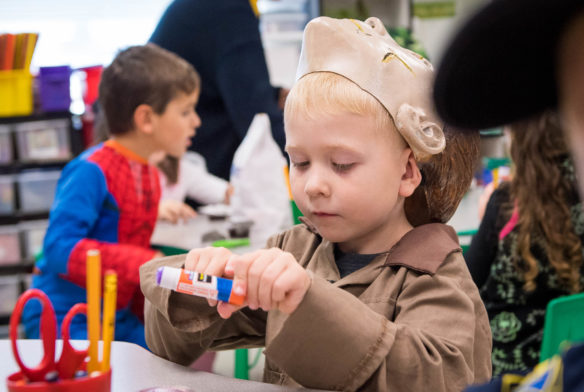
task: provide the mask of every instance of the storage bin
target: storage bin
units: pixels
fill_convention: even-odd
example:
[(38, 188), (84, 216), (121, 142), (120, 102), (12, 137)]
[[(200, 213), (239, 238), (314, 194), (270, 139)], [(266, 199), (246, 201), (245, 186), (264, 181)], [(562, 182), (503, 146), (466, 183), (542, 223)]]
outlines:
[(58, 66), (54, 67), (40, 67), (39, 76), (40, 107), (44, 112), (68, 111), (71, 104), (70, 83), (71, 68), (68, 66)]
[(12, 225), (10, 226), (4, 226), (0, 227), (0, 265), (8, 265), (19, 264), (21, 261), (21, 252), (20, 247), (19, 232), (17, 226)]
[(41, 220), (37, 221), (29, 221), (21, 222), (17, 225), (21, 234), (23, 254), (26, 260), (34, 260), (36, 255), (42, 250), (44, 237), (48, 226), (48, 220)]
[(0, 314), (4, 315), (9, 314), (12, 312), (16, 303), (20, 293), (19, 280), (17, 276), (0, 276)]
[(17, 179), (20, 211), (29, 213), (34, 212), (48, 212), (53, 202), (57, 183), (60, 176), (60, 171), (36, 171), (24, 172), (17, 175)]
[(26, 275), (21, 275), (22, 280), (24, 287), (23, 286), (24, 292), (32, 287), (32, 279), (33, 275), (31, 274), (24, 274)]
[(85, 81), (85, 87), (83, 91), (83, 100), (86, 105), (91, 105), (97, 100), (99, 91), (99, 84), (101, 79), (101, 75), (103, 70), (103, 66), (99, 65), (94, 66), (82, 68), (82, 71), (84, 71), (86, 76)]
[(16, 141), (19, 159), (22, 162), (44, 160), (66, 160), (71, 158), (71, 152), (69, 134), (70, 125), (68, 119), (58, 119), (20, 123), (15, 126)]
[(11, 175), (0, 175), (0, 215), (10, 215), (14, 213), (15, 207), (14, 198), (15, 200), (14, 191), (14, 177)]
[(10, 70), (6, 71), (0, 71), (0, 117), (21, 116), (32, 114), (33, 109), (33, 93), (32, 84), (33, 78), (28, 70)]
[(13, 159), (12, 149), (11, 134), (11, 128), (7, 125), (0, 125), (0, 164), (12, 163)]

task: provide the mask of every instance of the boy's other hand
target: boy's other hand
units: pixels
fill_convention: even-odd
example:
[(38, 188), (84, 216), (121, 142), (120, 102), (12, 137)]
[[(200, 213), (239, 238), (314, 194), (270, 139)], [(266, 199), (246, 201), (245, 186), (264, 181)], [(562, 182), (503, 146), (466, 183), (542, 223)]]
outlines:
[[(208, 247), (204, 248), (199, 248), (189, 251), (185, 260), (185, 269), (191, 271), (219, 277), (233, 278), (233, 274), (226, 270), (226, 265), (229, 260), (233, 256), (232, 252), (225, 248), (219, 247)], [(211, 307), (217, 305), (217, 301), (209, 299), (208, 302)]]
[[(277, 248), (259, 250), (245, 255), (232, 255), (224, 270), (234, 276), (234, 288), (237, 294), (246, 296), (247, 306), (253, 310), (260, 308), (266, 311), (276, 309), (288, 314), (294, 312), (302, 300), (312, 281), (307, 273), (298, 263), (292, 254)], [(218, 307), (219, 314), (224, 318), (229, 318), (233, 312), (240, 308), (226, 303), (220, 303)]]
[(164, 200), (159, 203), (158, 215), (158, 219), (168, 221), (175, 224), (181, 219), (186, 221), (187, 220), (196, 217), (197, 215), (196, 211), (186, 204), (182, 202), (174, 200)]

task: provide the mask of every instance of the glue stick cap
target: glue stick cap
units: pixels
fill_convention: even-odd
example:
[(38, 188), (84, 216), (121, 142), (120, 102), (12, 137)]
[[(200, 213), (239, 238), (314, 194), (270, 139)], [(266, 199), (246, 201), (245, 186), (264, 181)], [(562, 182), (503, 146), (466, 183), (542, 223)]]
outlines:
[(156, 284), (159, 285), (160, 285), (162, 277), (163, 271), (163, 267), (159, 267), (157, 270), (156, 279)]

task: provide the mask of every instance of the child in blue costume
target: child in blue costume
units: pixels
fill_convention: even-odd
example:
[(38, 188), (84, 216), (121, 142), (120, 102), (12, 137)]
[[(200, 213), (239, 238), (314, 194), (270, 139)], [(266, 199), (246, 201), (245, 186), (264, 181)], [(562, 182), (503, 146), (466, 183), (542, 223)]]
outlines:
[[(33, 287), (43, 290), (51, 298), (60, 326), (66, 312), (76, 303), (86, 302), (86, 252), (91, 249), (97, 249), (101, 252), (102, 272), (113, 269), (118, 275), (118, 286), (115, 339), (137, 343), (145, 347), (143, 320), (143, 298), (140, 292), (138, 267), (147, 261), (162, 254), (150, 248), (150, 239), (156, 222), (160, 195), (160, 185), (156, 168), (148, 163), (149, 156), (158, 151), (177, 156), (184, 154), (196, 129), (201, 123), (195, 109), (201, 84), (198, 75), (192, 66), (178, 56), (155, 45), (149, 45), (131, 47), (119, 53), (110, 66), (104, 70), (99, 90), (99, 100), (105, 114), (111, 136), (109, 140), (87, 150), (65, 167), (58, 183), (55, 199), (50, 212), (49, 225), (44, 241), (43, 256), (36, 264)], [(40, 304), (31, 302), (25, 309), (23, 320), (27, 338), (39, 338)], [(86, 318), (75, 317), (71, 325), (71, 339), (86, 339)]]

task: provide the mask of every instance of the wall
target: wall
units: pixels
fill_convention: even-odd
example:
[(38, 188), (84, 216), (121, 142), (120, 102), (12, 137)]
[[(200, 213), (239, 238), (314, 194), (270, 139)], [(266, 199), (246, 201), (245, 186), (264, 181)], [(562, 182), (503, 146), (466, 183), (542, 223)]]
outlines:
[(32, 69), (36, 70), (40, 66), (47, 66), (68, 64), (75, 67), (109, 63), (119, 49), (135, 44), (141, 44), (146, 42), (160, 17), (170, 0), (0, 0), (0, 32), (40, 32), (39, 41), (33, 58)]

